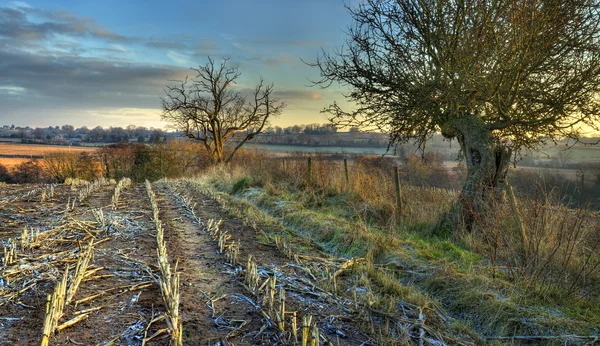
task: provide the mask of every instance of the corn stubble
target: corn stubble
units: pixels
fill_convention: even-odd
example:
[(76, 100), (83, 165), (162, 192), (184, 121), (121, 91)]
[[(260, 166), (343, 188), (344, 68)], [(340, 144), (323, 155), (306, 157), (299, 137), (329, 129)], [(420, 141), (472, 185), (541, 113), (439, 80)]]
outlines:
[(161, 290), (162, 297), (167, 309), (166, 316), (166, 321), (168, 325), (171, 336), (171, 344), (175, 346), (183, 346), (182, 335), (182, 329), (181, 322), (179, 318), (179, 310), (180, 294), (179, 290), (180, 284), (180, 277), (177, 271), (177, 263), (173, 274), (169, 263), (166, 246), (164, 239), (164, 230), (159, 215), (159, 209), (158, 204), (150, 182), (146, 180), (145, 186), (152, 205), (153, 213), (153, 218), (156, 227), (157, 251), (160, 271), (160, 275), (158, 279)]

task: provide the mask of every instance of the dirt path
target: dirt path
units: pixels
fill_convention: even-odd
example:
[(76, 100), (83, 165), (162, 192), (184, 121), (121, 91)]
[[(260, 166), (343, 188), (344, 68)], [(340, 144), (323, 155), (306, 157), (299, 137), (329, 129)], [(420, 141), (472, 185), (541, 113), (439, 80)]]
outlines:
[(184, 345), (198, 345), (202, 344), (215, 345), (222, 340), (237, 345), (248, 345), (263, 344), (265, 340), (255, 339), (248, 333), (233, 332), (244, 323), (246, 329), (257, 331), (262, 325), (262, 316), (251, 299), (247, 296), (247, 292), (235, 277), (235, 268), (226, 263), (223, 256), (217, 253), (215, 244), (201, 229), (188, 218), (182, 215), (182, 211), (166, 193), (164, 189), (157, 189), (162, 221), (165, 228), (165, 238), (168, 245), (168, 252), (173, 259), (178, 259), (178, 269), (181, 273), (181, 291), (180, 313), (182, 320)]
[[(278, 343), (276, 327), (268, 334), (260, 329), (269, 324), (259, 310), (268, 310), (263, 301), (264, 297), (255, 298), (244, 284), (244, 265), (251, 254), (262, 275), (260, 282), (269, 277), (278, 276), (277, 292), (283, 288), (286, 292), (286, 314), (295, 313), (297, 317), (297, 325), (301, 326), (301, 317), (310, 315), (320, 328), (324, 339), (338, 345), (368, 345), (370, 338), (359, 332), (359, 322), (352, 323), (352, 317), (343, 302), (330, 294), (322, 292), (318, 294), (313, 292), (318, 286), (316, 278), (272, 245), (259, 241), (261, 234), (256, 227), (245, 225), (243, 220), (231, 216), (214, 201), (207, 196), (195, 196), (198, 204), (194, 209), (202, 227), (190, 217), (180, 199), (176, 198), (177, 191), (163, 184), (159, 188), (161, 208), (165, 214), (163, 220), (169, 220), (167, 228), (173, 230), (167, 239), (171, 253), (182, 256), (179, 265), (185, 278), (182, 282), (182, 312), (187, 319), (189, 343), (195, 344), (190, 332), (192, 327), (201, 326), (212, 332), (205, 334), (205, 341), (216, 340), (220, 337), (236, 345), (269, 345)], [(210, 219), (222, 221), (220, 229), (228, 232), (239, 247), (239, 265), (234, 266), (228, 263), (225, 255), (218, 253), (218, 245), (204, 229)], [(236, 338), (226, 338), (235, 326), (225, 321), (249, 321)], [(206, 306), (211, 304), (208, 298), (222, 297), (215, 305), (217, 311), (214, 315)], [(192, 297), (203, 297), (200, 301)]]

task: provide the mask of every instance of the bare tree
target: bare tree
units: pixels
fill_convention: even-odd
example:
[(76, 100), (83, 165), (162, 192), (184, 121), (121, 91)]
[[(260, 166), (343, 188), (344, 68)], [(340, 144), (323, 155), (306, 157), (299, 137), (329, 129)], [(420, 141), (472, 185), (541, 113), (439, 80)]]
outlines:
[[(230, 162), (237, 150), (250, 140), (263, 131), (271, 118), (280, 114), (286, 105), (273, 95), (274, 84), (266, 85), (262, 78), (248, 97), (233, 88), (241, 74), (236, 67), (227, 67), (228, 59), (224, 59), (219, 66), (209, 57), (208, 63), (194, 70), (197, 74), (195, 79), (179, 81), (177, 86), (166, 86), (166, 97), (162, 99), (162, 118), (168, 122), (177, 129), (184, 131), (188, 137), (202, 142), (214, 163)], [(237, 136), (238, 140), (228, 155), (225, 154), (225, 143)]]
[(565, 168), (567, 164), (571, 161), (573, 152), (570, 149), (572, 148), (566, 148), (568, 149), (563, 149), (558, 151), (558, 155), (557, 155), (561, 165), (561, 168)]
[(414, 137), (422, 143), (434, 133), (440, 133), (449, 139), (457, 139), (466, 160), (468, 176), (459, 201), (446, 219), (446, 225), (453, 227), (462, 219), (468, 228), (494, 197), (501, 196), (512, 155), (523, 149), (534, 149), (546, 141), (557, 141), (564, 138), (578, 139), (585, 126), (598, 130), (600, 117), (600, 6), (598, 0), (516, 0), (512, 1), (450, 0), (366, 0), (356, 7), (348, 7), (353, 19), (344, 48), (328, 53), (324, 51), (314, 64), (320, 69), (322, 79), (316, 82), (324, 87), (339, 82), (349, 87), (348, 99), (357, 105), (354, 110), (343, 109), (335, 103), (325, 109), (334, 123), (346, 126), (374, 127), (390, 133), (390, 143), (405, 142)]

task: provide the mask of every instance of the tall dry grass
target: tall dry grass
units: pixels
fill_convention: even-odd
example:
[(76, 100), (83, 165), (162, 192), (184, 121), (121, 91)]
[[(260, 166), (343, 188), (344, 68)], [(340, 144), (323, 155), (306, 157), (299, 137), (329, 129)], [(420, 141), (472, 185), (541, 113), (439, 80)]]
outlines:
[[(548, 299), (575, 298), (586, 298), (600, 295), (600, 215), (588, 208), (568, 208), (551, 193), (542, 191), (532, 198), (522, 197), (516, 200), (517, 205), (512, 208), (507, 197), (501, 199), (501, 203), (490, 205), (488, 210), (477, 219), (477, 226), (471, 234), (461, 230), (454, 230), (450, 237), (455, 241), (467, 245), (474, 251), (485, 256), (491, 265), (492, 271), (491, 276), (524, 283), (527, 288)], [(439, 219), (445, 215), (459, 196), (459, 190), (410, 185), (410, 180), (404, 177), (401, 185), (402, 199), (402, 210), (397, 209), (393, 168), (396, 162), (379, 158), (353, 157), (348, 161), (348, 181), (344, 169), (343, 161), (330, 159), (327, 155), (312, 154), (310, 176), (308, 166), (308, 154), (271, 158), (257, 152), (244, 152), (230, 168), (215, 175), (221, 180), (228, 180), (233, 184), (235, 192), (251, 185), (260, 186), (269, 194), (281, 194), (281, 190), (292, 191), (295, 197), (309, 208), (337, 208), (346, 210), (346, 215), (363, 224), (366, 232), (373, 227), (395, 234), (400, 229), (432, 229)], [(405, 174), (423, 169), (422, 163), (413, 168), (409, 159), (400, 169)]]
[[(345, 172), (344, 161), (324, 154), (297, 154), (289, 156), (270, 158), (265, 153), (246, 151), (240, 154), (229, 172), (233, 175), (231, 179), (241, 179), (247, 175), (246, 184), (261, 186), (276, 190), (287, 189), (301, 194), (309, 206), (322, 207), (334, 201), (349, 211), (349, 215), (358, 218), (367, 224), (388, 230), (394, 230), (399, 224), (432, 223), (449, 210), (452, 201), (457, 195), (457, 191), (427, 186), (410, 186), (406, 172), (412, 168), (401, 165), (401, 189), (402, 211), (398, 207), (396, 200), (396, 190), (393, 167), (399, 165), (391, 159), (378, 157), (352, 156), (347, 159), (348, 169), (348, 180)], [(438, 180), (435, 174), (430, 174), (428, 179)], [(309, 156), (311, 160), (310, 177), (308, 165)]]
[(507, 278), (511, 280), (525, 282), (527, 289), (535, 292), (540, 296), (552, 301), (567, 298), (600, 298), (600, 214), (584, 207), (570, 208), (554, 200), (551, 192), (532, 199), (520, 198), (516, 210), (507, 203), (490, 205), (488, 212), (477, 220), (477, 227), (469, 236), (473, 249), (485, 255), (492, 263), (492, 275)]

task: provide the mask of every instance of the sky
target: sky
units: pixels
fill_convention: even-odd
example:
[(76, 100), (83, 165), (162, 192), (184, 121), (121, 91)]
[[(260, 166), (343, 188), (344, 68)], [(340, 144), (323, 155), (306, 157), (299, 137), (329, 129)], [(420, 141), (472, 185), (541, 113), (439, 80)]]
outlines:
[(206, 64), (208, 55), (215, 59), (229, 58), (229, 64), (237, 65), (242, 75), (237, 86), (241, 88), (253, 87), (262, 75), (267, 83), (275, 83), (275, 92), (288, 106), (279, 118), (272, 121), (273, 126), (288, 126), (296, 124), (325, 123), (327, 118), (319, 112), (334, 101), (343, 101), (340, 86), (324, 89), (311, 85), (311, 80), (318, 80), (318, 71), (301, 61), (314, 61), (322, 49), (330, 51), (343, 45), (350, 19), (343, 0), (303, 0), (135, 1), (110, 0), (0, 1), (0, 125), (43, 127), (68, 124), (76, 126), (122, 126), (133, 125), (162, 128), (167, 124), (160, 120), (160, 103), (164, 87), (172, 81), (195, 75), (189, 68)]

